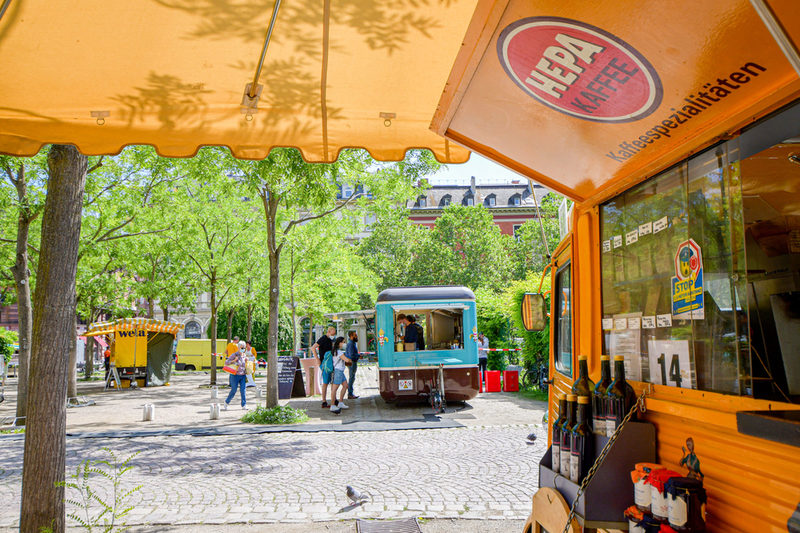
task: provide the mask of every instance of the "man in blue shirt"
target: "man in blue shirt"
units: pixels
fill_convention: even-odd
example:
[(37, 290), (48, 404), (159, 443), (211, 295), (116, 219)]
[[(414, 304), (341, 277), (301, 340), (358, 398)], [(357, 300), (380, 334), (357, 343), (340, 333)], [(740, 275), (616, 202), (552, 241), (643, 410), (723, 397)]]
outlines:
[(360, 396), (355, 395), (353, 389), (357, 368), (357, 363), (360, 356), (357, 344), (358, 339), (356, 331), (352, 331), (348, 332), (349, 340), (345, 350), (345, 356), (353, 362), (349, 367), (348, 392), (348, 399), (356, 399)]

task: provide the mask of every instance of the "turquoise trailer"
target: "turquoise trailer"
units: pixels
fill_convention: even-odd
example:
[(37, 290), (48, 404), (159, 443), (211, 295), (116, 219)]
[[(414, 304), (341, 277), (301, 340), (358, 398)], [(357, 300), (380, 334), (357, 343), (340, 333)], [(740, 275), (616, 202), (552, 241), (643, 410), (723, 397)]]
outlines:
[[(378, 345), (379, 387), (381, 395), (386, 402), (428, 400), (436, 408), (441, 408), (443, 401), (466, 401), (476, 396), (479, 388), (476, 303), (474, 294), (469, 288), (458, 286), (390, 287), (379, 294), (376, 307), (376, 325)], [(410, 337), (407, 326), (400, 320), (401, 316), (413, 317), (424, 340), (424, 347), (404, 341)]]

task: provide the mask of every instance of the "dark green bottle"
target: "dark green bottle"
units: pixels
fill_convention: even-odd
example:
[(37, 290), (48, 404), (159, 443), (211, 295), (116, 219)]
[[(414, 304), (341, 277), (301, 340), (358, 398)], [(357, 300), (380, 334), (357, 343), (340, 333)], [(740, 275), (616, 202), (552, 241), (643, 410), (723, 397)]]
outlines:
[(569, 479), (575, 483), (579, 483), (584, 478), (592, 464), (594, 459), (593, 454), (593, 445), (594, 439), (591, 428), (589, 424), (590, 416), (590, 396), (579, 396), (577, 400), (577, 415), (576, 422), (570, 433), (570, 462)]
[(570, 448), (571, 442), (570, 437), (572, 428), (575, 424), (576, 416), (576, 396), (572, 394), (566, 394), (566, 417), (560, 428), (560, 440), (559, 444), (560, 448), (560, 473), (566, 477), (569, 477), (570, 461)]
[(633, 388), (625, 381), (624, 356), (614, 356), (614, 379), (608, 388), (606, 396), (606, 415), (605, 419), (606, 427), (606, 436), (611, 437), (636, 400)]
[(607, 390), (611, 383), (610, 370), (610, 357), (604, 354), (601, 358), (601, 378), (594, 388), (592, 415), (593, 425), (593, 433), (606, 436), (605, 420), (606, 406), (605, 408)]
[(579, 374), (578, 378), (574, 383), (572, 387), (571, 392), (577, 396), (585, 396), (589, 397), (593, 394), (595, 385), (594, 382), (589, 379), (587, 356), (582, 355), (578, 357), (579, 365)]
[(566, 395), (562, 393), (557, 394), (558, 406), (558, 417), (553, 423), (551, 444), (552, 452), (552, 470), (556, 473), (560, 473), (560, 446), (562, 427), (566, 420), (567, 416)]

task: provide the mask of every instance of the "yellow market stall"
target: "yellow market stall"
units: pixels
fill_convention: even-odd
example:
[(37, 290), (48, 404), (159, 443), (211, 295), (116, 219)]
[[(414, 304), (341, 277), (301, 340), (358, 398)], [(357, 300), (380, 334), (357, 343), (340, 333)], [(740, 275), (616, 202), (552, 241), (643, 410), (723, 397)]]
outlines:
[(119, 375), (122, 387), (130, 387), (134, 378), (138, 386), (164, 385), (168, 383), (171, 375), (173, 360), (173, 344), (178, 331), (183, 328), (183, 324), (160, 320), (141, 318), (124, 318), (113, 321), (91, 324), (85, 336), (106, 336), (110, 339), (111, 361)]

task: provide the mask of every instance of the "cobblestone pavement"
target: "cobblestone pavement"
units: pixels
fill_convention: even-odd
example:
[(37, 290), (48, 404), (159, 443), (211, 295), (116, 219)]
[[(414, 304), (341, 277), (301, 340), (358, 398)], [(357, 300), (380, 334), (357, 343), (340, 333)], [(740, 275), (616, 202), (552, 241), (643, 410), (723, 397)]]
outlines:
[[(125, 486), (143, 485), (130, 501), (135, 507), (126, 521), (136, 525), (301, 522), (413, 516), (436, 518), (519, 520), (528, 517), (532, 493), (537, 489), (538, 461), (546, 448), (546, 432), (539, 426), (519, 424), (405, 431), (296, 434), (290, 433), (208, 437), (157, 437), (125, 439), (68, 439), (67, 472), (72, 473), (81, 460), (105, 458), (104, 446), (123, 456), (139, 451), (133, 462), (134, 469), (123, 477)], [(0, 527), (17, 525), (21, 485), (23, 440), (5, 440), (0, 461)], [(350, 507), (343, 488), (347, 483), (371, 495), (371, 500), (359, 507)], [(525, 437), (533, 430), (539, 435), (535, 444), (528, 444)]]

